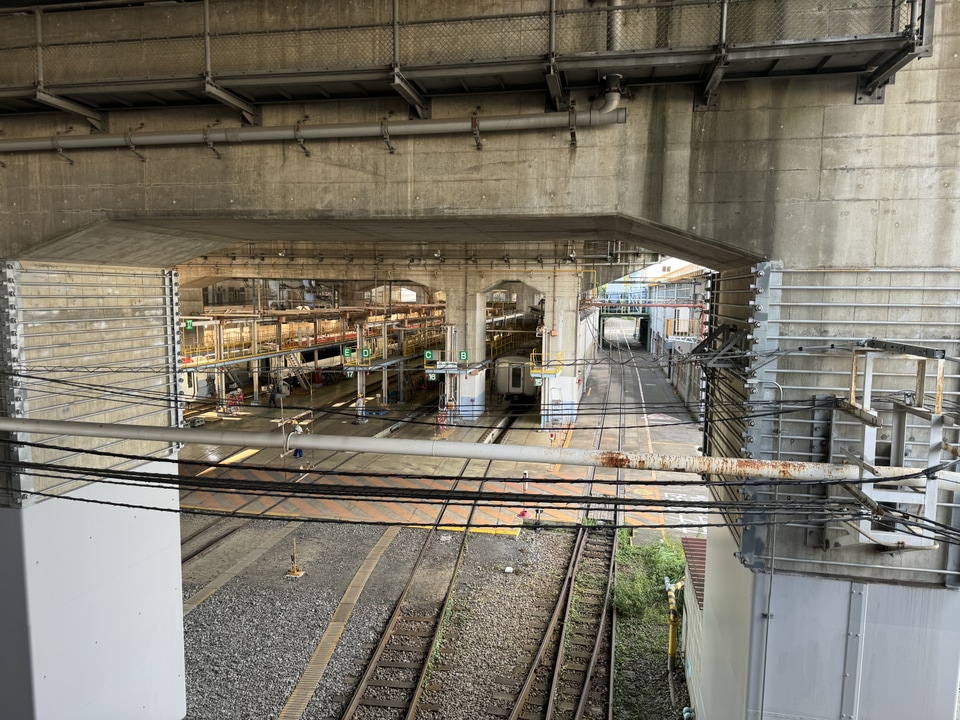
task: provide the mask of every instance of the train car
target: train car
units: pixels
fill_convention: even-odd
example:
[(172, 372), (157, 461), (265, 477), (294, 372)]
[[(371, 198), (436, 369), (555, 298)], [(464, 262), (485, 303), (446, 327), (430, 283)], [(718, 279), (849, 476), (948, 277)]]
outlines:
[(536, 386), (531, 375), (531, 364), (529, 356), (505, 356), (498, 358), (495, 362), (495, 390), (497, 394), (507, 398), (512, 402), (530, 401), (538, 395), (540, 388)]

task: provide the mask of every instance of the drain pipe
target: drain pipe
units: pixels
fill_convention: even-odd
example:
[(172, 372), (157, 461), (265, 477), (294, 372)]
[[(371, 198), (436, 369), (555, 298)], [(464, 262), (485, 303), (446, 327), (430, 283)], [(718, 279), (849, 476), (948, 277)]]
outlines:
[(623, 76), (619, 74), (612, 73), (604, 76), (605, 85), (604, 94), (604, 104), (596, 111), (602, 115), (619, 109), (618, 108), (622, 93), (620, 82)]
[[(861, 468), (855, 465), (700, 456), (688, 456), (648, 453), (636, 453), (549, 447), (496, 445), (459, 442), (301, 434), (284, 438), (281, 434), (124, 424), (116, 424), (0, 417), (0, 432), (33, 433), (56, 436), (91, 437), (177, 443), (198, 443), (239, 447), (323, 450), (349, 452), (509, 461), (667, 471), (790, 480), (826, 481), (831, 480), (861, 480)], [(876, 467), (876, 477), (895, 478), (902, 476), (916, 477), (916, 468)]]
[(72, 136), (62, 135), (45, 138), (0, 139), (0, 153), (54, 150), (58, 152), (69, 150), (186, 145), (194, 144), (211, 146), (245, 142), (265, 142), (360, 138), (380, 138), (388, 142), (391, 137), (463, 134), (468, 136), (483, 133), (569, 128), (573, 118), (577, 127), (626, 124), (626, 108), (618, 108), (619, 92), (609, 89), (609, 81), (604, 104), (599, 110), (490, 117), (388, 121), (368, 123), (329, 125), (253, 126), (162, 132), (119, 133)]

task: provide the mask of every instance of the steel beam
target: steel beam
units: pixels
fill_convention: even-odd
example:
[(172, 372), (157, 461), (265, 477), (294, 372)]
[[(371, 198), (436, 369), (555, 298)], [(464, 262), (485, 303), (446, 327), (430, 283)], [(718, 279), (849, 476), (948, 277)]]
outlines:
[(259, 126), (261, 123), (261, 118), (259, 110), (255, 105), (243, 99), (231, 92), (221, 87), (207, 77), (204, 84), (203, 92), (207, 95), (228, 106), (240, 111), (244, 118), (250, 125)]
[(93, 128), (99, 131), (103, 131), (105, 126), (105, 116), (99, 111), (86, 105), (55, 95), (39, 88), (35, 90), (34, 99), (39, 102), (62, 111), (77, 115), (85, 118)]
[(403, 76), (398, 68), (393, 69), (393, 77), (391, 83), (391, 87), (413, 107), (418, 116), (423, 119), (430, 119), (430, 109), (428, 100), (422, 95), (418, 89)]

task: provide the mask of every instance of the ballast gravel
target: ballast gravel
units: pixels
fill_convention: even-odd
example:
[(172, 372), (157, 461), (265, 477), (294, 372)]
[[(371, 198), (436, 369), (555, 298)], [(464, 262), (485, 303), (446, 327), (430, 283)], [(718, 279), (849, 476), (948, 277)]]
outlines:
[[(384, 532), (383, 527), (304, 523), (184, 618), (188, 720), (272, 720), (278, 717), (360, 565)], [(495, 695), (513, 693), (509, 678), (528, 663), (539, 632), (534, 618), (552, 603), (563, 576), (574, 539), (573, 533), (523, 528), (517, 536), (471, 534), (455, 594), (454, 606), (446, 621), (443, 645), (423, 700), (439, 709), (419, 713), (421, 720), (474, 720), (485, 717)], [(332, 657), (302, 717), (306, 720), (330, 720), (339, 716), (398, 599), (426, 535), (425, 529), (402, 528), (378, 563), (351, 612)], [(429, 590), (417, 589), (412, 599), (426, 608), (445, 589), (462, 535), (442, 532), (435, 539), (426, 563)], [(285, 579), (295, 535), (298, 563), (307, 573), (298, 580)], [(234, 553), (244, 553), (256, 546), (256, 531), (231, 540)], [(391, 711), (364, 708), (362, 720), (393, 718)], [(199, 589), (204, 583), (193, 573), (189, 586)], [(276, 528), (276, 523), (261, 520), (253, 525)]]

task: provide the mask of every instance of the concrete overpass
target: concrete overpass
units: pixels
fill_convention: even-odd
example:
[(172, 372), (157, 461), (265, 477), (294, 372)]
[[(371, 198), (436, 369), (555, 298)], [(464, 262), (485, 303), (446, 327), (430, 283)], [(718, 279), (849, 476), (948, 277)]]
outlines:
[[(960, 144), (957, 3), (697, 3), (651, 6), (550, 1), (536, 7), (510, 0), (457, 10), (426, 1), (331, 3), (319, 20), (308, 3), (275, 6), (247, 0), (168, 3), (100, 1), (22, 9), (0, 15), (0, 246), (4, 257), (5, 401), (8, 416), (167, 425), (179, 422), (175, 398), (179, 315), (214, 278), (251, 277), (412, 281), (447, 292), (449, 318), (462, 329), (456, 348), (479, 353), (483, 294), (504, 282), (522, 282), (546, 296), (544, 356), (581, 345), (579, 301), (595, 285), (628, 273), (654, 254), (674, 255), (718, 270), (710, 290), (711, 340), (700, 352), (705, 371), (705, 450), (719, 456), (837, 463), (850, 451), (867, 464), (936, 467), (956, 437), (960, 324), (960, 227), (956, 167)], [(763, 522), (710, 533), (704, 657), (693, 687), (701, 718), (945, 716), (952, 711), (960, 665), (956, 593), (960, 556), (946, 543), (908, 554), (896, 552), (910, 529), (810, 527), (798, 518), (772, 532)], [(9, 581), (3, 689), (25, 716), (52, 717), (70, 677), (93, 716), (177, 718), (183, 707), (174, 519), (106, 518), (102, 509), (64, 509), (34, 493), (73, 493), (109, 501), (137, 499), (174, 506), (175, 492), (110, 488), (21, 472), (15, 463), (5, 483), (2, 573)], [(954, 526), (953, 493), (926, 485), (923, 501), (868, 484), (865, 501), (902, 505)], [(848, 409), (746, 418), (762, 405), (841, 396)], [(67, 452), (12, 444), (10, 459), (57, 465)], [(117, 629), (102, 594), (121, 593), (151, 621), (130, 614)], [(131, 440), (121, 448), (144, 459), (175, 454), (175, 445)], [(64, 380), (96, 387), (81, 398), (63, 398)], [(120, 545), (132, 549), (106, 572), (101, 555)], [(555, 380), (564, 400), (578, 399), (573, 376)], [(140, 667), (126, 664), (133, 647), (150, 647)], [(862, 645), (847, 640), (853, 628), (870, 628)], [(102, 639), (110, 649), (93, 661), (89, 648)], [(76, 630), (74, 608), (83, 611), (89, 633)], [(916, 669), (922, 683), (903, 678), (903, 665)], [(76, 639), (67, 654), (55, 640), (63, 635)], [(759, 519), (772, 499), (757, 495)]]

